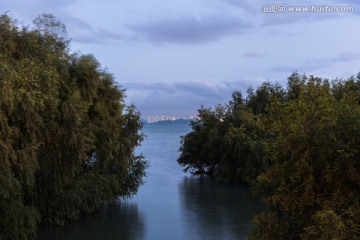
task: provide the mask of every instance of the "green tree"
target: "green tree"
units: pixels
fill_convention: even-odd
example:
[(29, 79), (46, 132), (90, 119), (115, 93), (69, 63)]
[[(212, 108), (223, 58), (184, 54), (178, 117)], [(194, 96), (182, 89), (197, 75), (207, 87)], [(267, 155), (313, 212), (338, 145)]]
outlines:
[(208, 174), (213, 175), (216, 167), (221, 159), (223, 148), (222, 138), (226, 132), (227, 128), (223, 122), (225, 107), (218, 105), (215, 110), (204, 108), (198, 109), (198, 120), (196, 120), (191, 123), (192, 131), (181, 139), (181, 149), (180, 147), (181, 154), (178, 160), (179, 164), (184, 167), (184, 171), (189, 171), (196, 174)]
[(70, 54), (65, 26), (50, 14), (44, 14), (34, 20), (35, 28), (31, 30), (25, 27), (19, 28), (17, 21), (5, 14), (0, 16), (0, 213), (0, 239), (25, 239), (36, 233), (38, 222), (61, 224), (77, 219), (83, 211), (91, 211), (119, 197), (127, 197), (133, 195), (141, 184), (147, 164), (143, 157), (135, 155), (134, 150), (142, 140), (140, 115), (133, 106), (124, 105), (125, 91), (115, 84), (114, 77), (102, 68), (95, 58), (90, 55)]
[(277, 83), (275, 84), (271, 84), (270, 82), (266, 81), (259, 86), (254, 93), (254, 91), (251, 87), (247, 91), (246, 106), (251, 109), (253, 113), (257, 115), (260, 114), (266, 114), (266, 109), (269, 103), (275, 99), (282, 100), (285, 98), (285, 92), (281, 85)]
[[(356, 91), (352, 88), (342, 88), (341, 94), (334, 94), (334, 87), (339, 88), (322, 79), (311, 76), (303, 79), (303, 83), (299, 85), (296, 97), (290, 97), (287, 103), (273, 102), (269, 108), (267, 118), (268, 128), (272, 135), (266, 142), (265, 151), (272, 164), (270, 168), (258, 177), (258, 189), (269, 207), (269, 211), (256, 217), (257, 227), (250, 239), (358, 239), (360, 235), (359, 229), (360, 171), (359, 157), (360, 135), (360, 108), (357, 97), (349, 93)], [(352, 84), (350, 80), (341, 86)], [(289, 92), (294, 92), (292, 87)]]
[(180, 150), (181, 154), (177, 162), (183, 166), (185, 171), (189, 171), (196, 174), (208, 174), (213, 175), (217, 178), (225, 181), (249, 183), (254, 180), (261, 171), (266, 167), (266, 163), (263, 161), (261, 137), (263, 133), (261, 121), (246, 105), (240, 91), (234, 91), (232, 95), (232, 99), (224, 106), (218, 104), (214, 110), (203, 108), (199, 109), (198, 120), (192, 122), (192, 132), (182, 137)]
[(195, 173), (208, 173), (227, 181), (237, 181), (251, 183), (255, 190), (264, 200), (269, 210), (253, 218), (257, 226), (249, 239), (360, 239), (360, 233), (360, 105), (360, 75), (346, 79), (338, 79), (331, 81), (312, 76), (301, 75), (295, 72), (288, 78), (286, 91), (278, 84), (263, 83), (255, 90), (248, 88), (246, 101), (239, 92), (235, 91), (232, 96), (232, 100), (225, 106), (218, 105), (214, 110), (202, 108), (199, 111), (198, 120), (192, 123), (192, 131), (182, 138), (181, 154), (178, 161), (185, 169)]

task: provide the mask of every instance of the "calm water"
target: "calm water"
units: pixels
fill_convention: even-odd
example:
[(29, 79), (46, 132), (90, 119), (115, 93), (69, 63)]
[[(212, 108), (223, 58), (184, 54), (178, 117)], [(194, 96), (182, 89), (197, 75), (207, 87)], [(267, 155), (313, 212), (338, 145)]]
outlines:
[(251, 220), (254, 214), (261, 212), (265, 207), (252, 196), (249, 189), (241, 186), (218, 183), (207, 177), (191, 176), (182, 172), (176, 161), (179, 154), (180, 136), (184, 135), (191, 130), (187, 124), (173, 124), (167, 125), (147, 124), (143, 130), (147, 137), (143, 144), (137, 151), (142, 152), (150, 163), (145, 184), (141, 186), (137, 195), (132, 199), (125, 202), (118, 202), (94, 213), (86, 215), (79, 221), (66, 226), (45, 228), (39, 231), (39, 240), (51, 239), (56, 240), (93, 240), (97, 239), (112, 240), (131, 240), (135, 239), (154, 240), (167, 240), (230, 239), (244, 239), (250, 232), (252, 225)]

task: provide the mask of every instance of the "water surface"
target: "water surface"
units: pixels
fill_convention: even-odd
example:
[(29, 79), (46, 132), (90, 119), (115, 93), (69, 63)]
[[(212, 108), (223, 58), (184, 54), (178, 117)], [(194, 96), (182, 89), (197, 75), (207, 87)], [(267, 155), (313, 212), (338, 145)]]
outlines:
[(244, 239), (250, 232), (252, 225), (251, 219), (256, 214), (262, 211), (264, 207), (260, 201), (252, 196), (250, 190), (246, 187), (215, 182), (210, 177), (191, 176), (183, 172), (176, 160), (179, 155), (180, 137), (190, 131), (190, 127), (186, 124), (146, 124), (143, 130), (147, 137), (137, 152), (142, 152), (150, 163), (145, 184), (141, 186), (137, 195), (126, 202), (120, 201), (95, 212), (84, 216), (77, 222), (61, 227), (42, 228), (39, 232), (39, 240), (51, 239), (56, 240), (93, 240), (97, 239), (112, 240), (131, 240), (135, 239), (148, 240), (180, 240), (187, 239), (191, 240), (210, 239)]

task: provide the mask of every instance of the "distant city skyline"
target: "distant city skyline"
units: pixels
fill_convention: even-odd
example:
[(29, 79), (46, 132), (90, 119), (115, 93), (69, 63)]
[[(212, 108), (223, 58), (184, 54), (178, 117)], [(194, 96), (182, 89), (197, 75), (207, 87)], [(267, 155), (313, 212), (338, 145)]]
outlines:
[[(191, 116), (196, 114), (201, 105), (208, 107), (226, 103), (231, 97), (231, 93), (236, 89), (244, 92), (250, 86), (255, 88), (264, 81), (278, 82), (285, 85), (288, 76), (294, 71), (331, 79), (348, 77), (357, 74), (360, 70), (360, 50), (358, 46), (360, 39), (360, 0), (306, 0), (300, 1), (288, 0), (281, 2), (274, 0), (263, 1), (243, 0), (157, 0), (149, 1), (107, 0), (103, 1), (87, 0), (58, 1), (40, 0), (34, 1), (12, 0), (0, 0), (0, 12), (7, 12), (27, 27), (41, 13), (52, 13), (66, 25), (69, 36), (72, 40), (70, 47), (74, 52), (79, 51), (84, 54), (92, 54), (99, 60), (101, 67), (113, 74), (118, 84), (126, 90), (126, 104), (134, 103), (144, 117), (155, 115)], [(313, 11), (305, 11), (307, 6), (348, 6), (351, 11), (322, 11), (320, 7)], [(292, 6), (304, 7), (297, 11), (289, 11)]]
[(153, 116), (147, 116), (145, 120), (149, 123), (152, 123), (162, 121), (174, 121), (183, 119), (184, 120), (192, 120), (197, 118), (197, 116), (183, 116), (165, 115), (157, 115)]

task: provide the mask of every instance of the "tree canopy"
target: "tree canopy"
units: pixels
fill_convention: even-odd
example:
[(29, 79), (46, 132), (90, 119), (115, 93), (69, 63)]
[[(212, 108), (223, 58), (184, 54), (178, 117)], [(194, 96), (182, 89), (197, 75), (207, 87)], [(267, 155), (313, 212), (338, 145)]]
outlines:
[(119, 196), (125, 197), (133, 195), (142, 181), (147, 163), (142, 156), (135, 155), (134, 149), (144, 138), (139, 132), (141, 128), (140, 115), (133, 106), (126, 106), (124, 102), (125, 95), (123, 90), (116, 84), (112, 75), (102, 68), (93, 55), (71, 54), (65, 26), (50, 14), (43, 14), (34, 20), (34, 27), (22, 27), (6, 13), (0, 16), (0, 217), (0, 239), (25, 239), (36, 233), (37, 225), (41, 222), (45, 223), (62, 224), (76, 219), (84, 212), (92, 211)]
[(178, 162), (185, 170), (196, 174), (207, 173), (221, 179), (251, 183), (253, 190), (268, 204), (268, 211), (255, 217), (256, 228), (249, 239), (360, 239), (360, 98), (360, 75), (346, 79), (336, 79), (331, 81), (317, 77), (302, 75), (295, 72), (289, 77), (286, 89), (278, 84), (264, 83), (255, 90), (250, 87), (247, 91), (247, 96), (245, 100), (239, 91), (233, 92), (232, 100), (224, 106), (218, 105), (214, 110), (203, 108), (199, 109), (198, 119), (191, 124), (192, 131), (182, 138)]
[(256, 189), (264, 199), (270, 210), (256, 217), (257, 227), (250, 239), (360, 239), (360, 233), (360, 104), (360, 79), (352, 77), (346, 80), (336, 80), (331, 82), (317, 77), (302, 77), (293, 75), (289, 80), (288, 95), (288, 102), (274, 102), (269, 105), (266, 118), (268, 131), (272, 133), (271, 137), (264, 140), (265, 150), (267, 157), (271, 162), (271, 167), (257, 177)]

